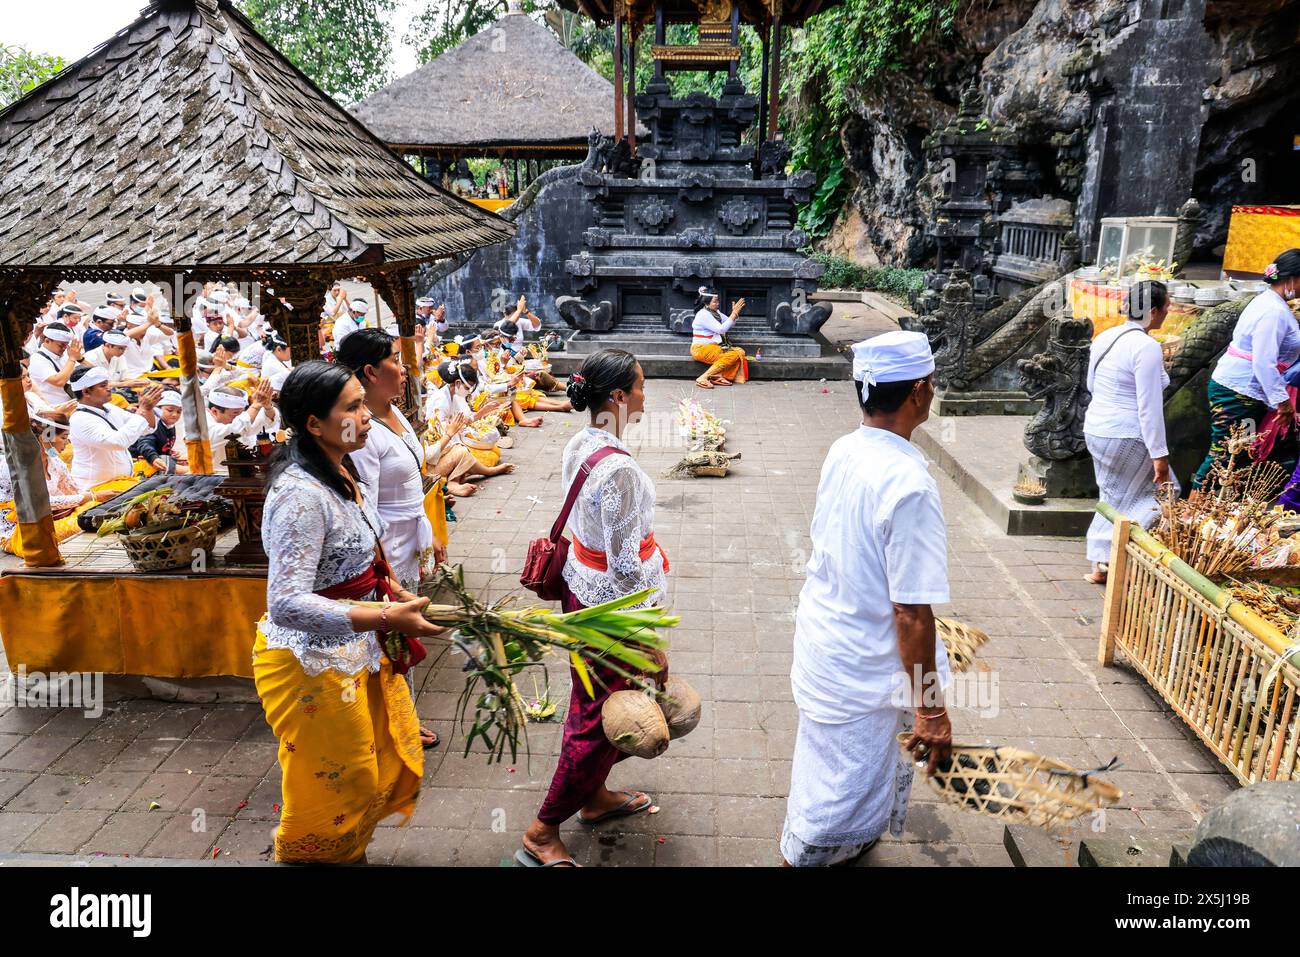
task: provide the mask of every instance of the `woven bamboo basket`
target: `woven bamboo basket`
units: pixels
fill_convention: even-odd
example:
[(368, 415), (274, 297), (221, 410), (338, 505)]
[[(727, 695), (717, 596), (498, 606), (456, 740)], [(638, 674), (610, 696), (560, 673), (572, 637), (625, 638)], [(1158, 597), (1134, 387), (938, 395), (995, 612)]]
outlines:
[(1103, 503), (1097, 509), (1115, 524), (1099, 649), (1099, 662), (1110, 666), (1117, 650), (1244, 785), (1266, 780), (1300, 780), (1300, 658), (1295, 641), (1171, 553), (1153, 536)]
[(953, 619), (937, 618), (936, 629), (948, 652), (951, 671), (958, 673), (967, 671), (979, 650), (989, 639), (987, 633)]
[(216, 541), (220, 523), (217, 517), (209, 517), (195, 524), (158, 531), (136, 532), (119, 537), (133, 566), (139, 571), (146, 572), (170, 570), (191, 566), (196, 552), (211, 553)]
[[(944, 801), (987, 816), (1043, 827), (1067, 823), (1082, 815), (1116, 804), (1123, 793), (1113, 785), (1094, 776), (1096, 772), (1081, 772), (1059, 761), (1018, 748), (958, 745), (953, 744), (950, 759), (942, 763), (927, 780)], [(910, 735), (905, 732), (897, 735), (901, 747)]]

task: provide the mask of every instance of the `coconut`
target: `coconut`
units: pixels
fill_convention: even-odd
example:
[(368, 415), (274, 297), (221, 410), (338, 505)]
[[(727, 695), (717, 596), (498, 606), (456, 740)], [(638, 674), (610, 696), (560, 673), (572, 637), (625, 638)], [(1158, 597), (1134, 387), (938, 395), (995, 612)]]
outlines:
[(670, 738), (675, 739), (685, 736), (697, 726), (701, 717), (701, 700), (695, 689), (686, 680), (671, 674), (665, 684), (664, 692), (665, 696), (660, 702), (662, 711), (667, 722)]
[(624, 690), (612, 693), (602, 708), (602, 726), (607, 739), (621, 752), (644, 758), (654, 758), (665, 751), (669, 744), (669, 729), (662, 710), (656, 701), (641, 691)]

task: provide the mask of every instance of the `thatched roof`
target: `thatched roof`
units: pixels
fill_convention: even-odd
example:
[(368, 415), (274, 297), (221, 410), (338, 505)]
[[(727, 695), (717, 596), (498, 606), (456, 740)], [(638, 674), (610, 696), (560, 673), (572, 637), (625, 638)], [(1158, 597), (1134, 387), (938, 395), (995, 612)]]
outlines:
[(227, 0), (155, 0), (136, 21), (81, 60), (0, 113), (0, 268), (32, 268), (322, 266), (425, 261), (450, 256), (507, 238), (514, 230), (508, 223), (427, 183), (278, 53)]
[(593, 126), (610, 135), (613, 131), (614, 90), (612, 84), (579, 60), (547, 26), (521, 13), (510, 13), (454, 48), (376, 92), (351, 108), (354, 115), (394, 148), (407, 147), (455, 153), (474, 147), (511, 146), (566, 146), (584, 149)]

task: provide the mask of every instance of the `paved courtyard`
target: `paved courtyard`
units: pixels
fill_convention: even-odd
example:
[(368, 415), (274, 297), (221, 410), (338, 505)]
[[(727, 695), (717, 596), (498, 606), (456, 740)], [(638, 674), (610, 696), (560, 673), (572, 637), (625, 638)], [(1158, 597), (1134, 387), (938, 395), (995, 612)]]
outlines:
[[(703, 394), (684, 382), (660, 380), (647, 383), (649, 421), (632, 443), (639, 460), (659, 481), (655, 535), (672, 560), (670, 603), (683, 622), (671, 635), (671, 668), (694, 683), (705, 702), (701, 726), (654, 761), (630, 759), (615, 767), (610, 786), (648, 790), (661, 810), (588, 832), (573, 823), (564, 836), (579, 862), (588, 865), (776, 865), (796, 722), (788, 681), (794, 609), (801, 583), (820, 463), (832, 440), (856, 426), (852, 383), (764, 382)], [(1022, 746), (1089, 769), (1118, 757), (1124, 768), (1108, 776), (1126, 792), (1120, 807), (1107, 812), (1104, 827), (1126, 832), (1187, 830), (1236, 784), (1130, 669), (1095, 663), (1102, 590), (1081, 581), (1085, 566), (1082, 541), (1004, 537), (943, 475), (938, 476), (948, 522), (953, 604), (941, 612), (982, 628), (992, 636), (976, 666), (998, 685), (997, 715), (957, 708), (953, 721), (957, 740)], [(186, 704), (127, 699), (110, 705), (96, 721), (71, 712), (12, 707), (0, 714), (0, 856), (67, 855), (265, 861), (280, 797), (275, 743), (256, 703)], [(382, 827), (370, 852), (371, 863), (493, 865), (509, 861), (547, 786), (560, 738), (560, 718), (529, 728), (530, 759), (490, 766), (481, 755), (462, 756), (453, 722), (461, 679), (460, 662), (444, 652), (417, 675), (419, 713), (445, 740), (427, 759), (424, 795), (408, 828)], [(489, 482), (474, 499), (458, 501), (451, 550), (473, 586), (493, 595), (515, 591), (526, 542), (548, 530), (560, 503), (560, 450), (586, 417), (548, 414), (542, 430), (514, 429), (516, 474)], [(866, 865), (1007, 865), (1002, 824), (936, 803), (918, 776), (906, 836), (877, 846)], [(728, 479), (669, 480), (659, 476), (681, 453), (664, 422), (678, 399), (693, 392), (730, 423), (727, 448), (744, 454)], [(567, 667), (551, 668), (551, 693), (567, 702)]]

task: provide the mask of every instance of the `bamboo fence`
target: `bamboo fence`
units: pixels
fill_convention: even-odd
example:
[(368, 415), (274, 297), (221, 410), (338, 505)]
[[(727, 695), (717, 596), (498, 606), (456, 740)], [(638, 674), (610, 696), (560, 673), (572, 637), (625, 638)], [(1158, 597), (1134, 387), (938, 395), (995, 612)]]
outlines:
[(1187, 564), (1146, 531), (1102, 502), (1096, 510), (1115, 524), (1099, 649), (1099, 662), (1110, 666), (1117, 648), (1244, 785), (1265, 780), (1300, 780), (1297, 751), (1300, 722), (1297, 717), (1297, 694), (1300, 689), (1300, 649), (1296, 642)]

